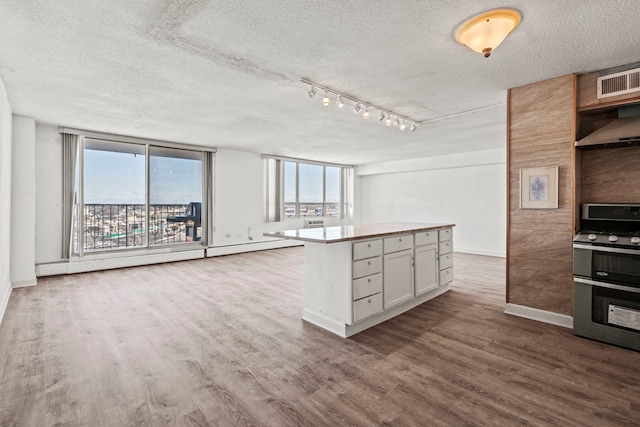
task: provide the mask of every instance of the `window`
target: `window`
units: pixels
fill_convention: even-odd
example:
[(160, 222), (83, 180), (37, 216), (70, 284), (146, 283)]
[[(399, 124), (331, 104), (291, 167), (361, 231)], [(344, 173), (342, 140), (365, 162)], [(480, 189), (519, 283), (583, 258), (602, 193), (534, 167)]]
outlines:
[(148, 248), (166, 245), (206, 244), (203, 232), (207, 222), (211, 223), (211, 212), (204, 212), (210, 199), (205, 196), (210, 188), (212, 156), (213, 152), (169, 147), (146, 142), (125, 142), (85, 137), (80, 137), (76, 143), (77, 160), (70, 161), (75, 170), (72, 189), (73, 197), (68, 198), (72, 204), (70, 240), (71, 255), (78, 256), (93, 252), (134, 248)]
[[(267, 160), (267, 222), (280, 221), (284, 218), (326, 216), (342, 218), (350, 215), (350, 206), (352, 168), (348, 167), (278, 158), (264, 156)], [(280, 210), (276, 207), (282, 199)]]

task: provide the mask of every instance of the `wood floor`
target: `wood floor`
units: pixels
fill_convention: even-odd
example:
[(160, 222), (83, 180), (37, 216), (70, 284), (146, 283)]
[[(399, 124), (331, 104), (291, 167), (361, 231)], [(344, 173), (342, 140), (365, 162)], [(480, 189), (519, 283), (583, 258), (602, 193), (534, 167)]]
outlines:
[(443, 426), (472, 425), (611, 426), (640, 424), (640, 353), (575, 337), (570, 330), (504, 314), (504, 259), (455, 254), (456, 279), (450, 292), (385, 323), (345, 340), (301, 321), (303, 248), (292, 248), (208, 259), (40, 279), (37, 287), (14, 289), (0, 331), (0, 426), (123, 426), (127, 425), (228, 426), (367, 426), (388, 425)]

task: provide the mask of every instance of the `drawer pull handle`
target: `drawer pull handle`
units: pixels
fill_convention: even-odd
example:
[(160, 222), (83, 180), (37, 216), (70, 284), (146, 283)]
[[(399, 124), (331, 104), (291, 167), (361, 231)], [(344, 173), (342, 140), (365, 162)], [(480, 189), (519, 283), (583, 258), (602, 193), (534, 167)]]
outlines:
[(371, 278), (368, 278), (368, 282), (371, 283), (372, 279), (371, 281)]
[(369, 243), (368, 246), (370, 249), (372, 247), (371, 243)]
[(402, 238), (399, 238), (399, 241), (402, 242)]
[(372, 302), (370, 298), (368, 299), (368, 303), (371, 303)]
[(368, 265), (370, 266), (371, 265), (371, 261), (368, 261)]

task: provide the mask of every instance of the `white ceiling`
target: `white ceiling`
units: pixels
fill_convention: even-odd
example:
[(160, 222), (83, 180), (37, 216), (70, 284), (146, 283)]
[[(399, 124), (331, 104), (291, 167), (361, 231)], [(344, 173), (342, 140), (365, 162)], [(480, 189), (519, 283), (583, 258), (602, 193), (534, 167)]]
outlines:
[[(640, 61), (639, 9), (637, 0), (517, 0), (506, 2), (487, 0), (462, 1), (292, 0), (108, 0), (1, 0), (0, 5), (0, 76), (6, 87), (14, 113), (32, 117), (41, 122), (106, 132), (348, 164), (360, 164), (500, 148), (505, 146), (505, 102), (507, 89), (565, 74), (603, 69)], [(498, 7), (513, 7), (524, 15), (520, 27), (487, 59), (454, 42), (455, 27), (474, 14)], [(301, 76), (420, 121), (436, 119), (412, 132), (386, 127), (374, 117), (365, 121), (350, 108), (322, 107), (320, 95), (310, 100)]]

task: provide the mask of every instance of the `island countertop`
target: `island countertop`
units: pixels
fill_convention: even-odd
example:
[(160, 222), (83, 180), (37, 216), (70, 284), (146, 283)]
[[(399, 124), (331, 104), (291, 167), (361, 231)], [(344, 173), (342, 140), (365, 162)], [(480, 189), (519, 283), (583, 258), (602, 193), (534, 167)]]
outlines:
[(289, 239), (319, 243), (333, 243), (400, 234), (412, 232), (426, 231), (456, 226), (455, 224), (439, 223), (409, 223), (400, 222), (396, 223), (384, 223), (357, 225), (291, 230), (275, 232), (267, 232), (263, 233), (264, 236)]

